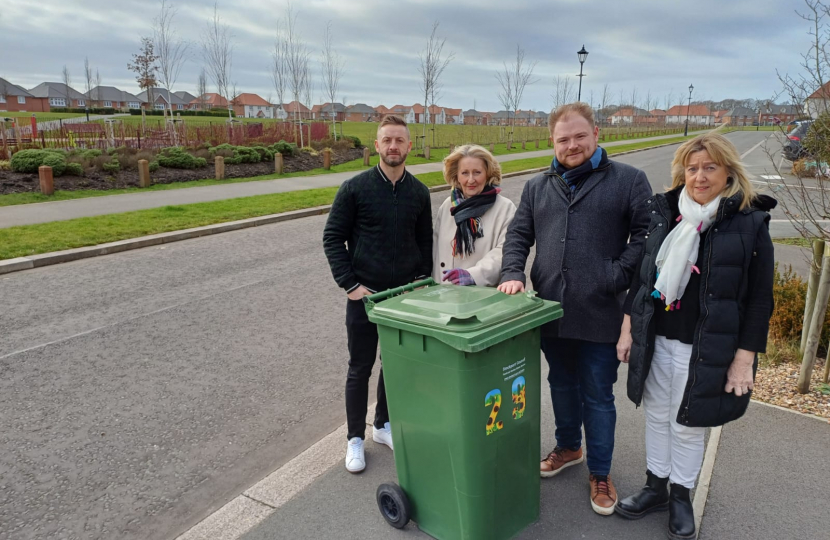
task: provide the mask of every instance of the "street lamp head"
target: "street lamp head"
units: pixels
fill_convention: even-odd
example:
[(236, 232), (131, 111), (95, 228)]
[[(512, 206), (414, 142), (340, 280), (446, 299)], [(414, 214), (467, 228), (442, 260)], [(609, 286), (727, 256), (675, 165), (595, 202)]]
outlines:
[(581, 64), (584, 63), (589, 53), (585, 49), (584, 44), (581, 49), (577, 52), (579, 61)]
[(690, 95), (694, 89), (693, 85), (691, 84), (690, 84), (689, 89)]

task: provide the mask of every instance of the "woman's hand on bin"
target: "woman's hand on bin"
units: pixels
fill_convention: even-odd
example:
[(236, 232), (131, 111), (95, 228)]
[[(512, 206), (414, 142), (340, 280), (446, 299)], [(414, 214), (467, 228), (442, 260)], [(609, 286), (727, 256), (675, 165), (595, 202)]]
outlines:
[(372, 294), (368, 289), (361, 285), (360, 285), (355, 289), (348, 293), (348, 299), (355, 301), (362, 300), (363, 296), (368, 296)]
[(516, 294), (521, 292), (525, 292), (525, 288), (523, 283), (518, 280), (513, 280), (511, 281), (507, 281), (503, 283), (498, 286), (498, 290), (506, 294), (511, 295)]
[(451, 270), (443, 270), (444, 276), (442, 281), (448, 281), (456, 285), (464, 286), (475, 285), (475, 281), (469, 272), (463, 269), (456, 268)]

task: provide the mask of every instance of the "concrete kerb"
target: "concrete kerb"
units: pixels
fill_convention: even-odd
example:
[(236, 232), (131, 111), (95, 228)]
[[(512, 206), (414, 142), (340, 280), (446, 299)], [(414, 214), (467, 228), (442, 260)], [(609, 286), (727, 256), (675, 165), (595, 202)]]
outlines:
[[(46, 266), (152, 246), (237, 230), (324, 214), (330, 212), (331, 204), (317, 207), (263, 216), (152, 235), (102, 244), (5, 260), (0, 261), (0, 275)], [(543, 172), (550, 167), (541, 167), (502, 174), (503, 178), (508, 178)], [(675, 142), (617, 153), (614, 157), (680, 144)], [(450, 185), (440, 185), (429, 188), (431, 193), (449, 190)]]

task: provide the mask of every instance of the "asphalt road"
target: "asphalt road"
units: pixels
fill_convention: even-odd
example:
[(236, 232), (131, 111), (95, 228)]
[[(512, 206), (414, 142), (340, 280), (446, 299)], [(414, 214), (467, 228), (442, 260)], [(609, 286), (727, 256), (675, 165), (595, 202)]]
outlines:
[[(0, 343), (0, 539), (84, 538), (172, 539), (341, 424), (345, 367), (344, 294), (333, 284), (320, 241), (325, 215), (12, 274), (1, 278)], [(629, 155), (620, 159), (644, 168), (657, 187), (666, 182), (672, 147)], [(505, 180), (503, 193), (517, 202), (527, 177)], [(743, 152), (760, 140), (750, 132), (731, 135)], [(446, 192), (433, 195), (434, 210), (446, 196)]]

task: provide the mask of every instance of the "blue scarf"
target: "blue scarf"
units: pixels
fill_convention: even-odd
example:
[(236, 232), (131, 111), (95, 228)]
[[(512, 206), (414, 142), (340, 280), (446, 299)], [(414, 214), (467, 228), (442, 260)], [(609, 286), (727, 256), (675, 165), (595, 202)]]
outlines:
[(609, 161), (605, 150), (598, 146), (591, 158), (575, 168), (568, 169), (563, 165), (554, 157), (553, 163), (553, 167), (556, 173), (564, 180), (572, 194), (578, 190), (584, 180), (592, 174), (596, 170), (607, 165)]

